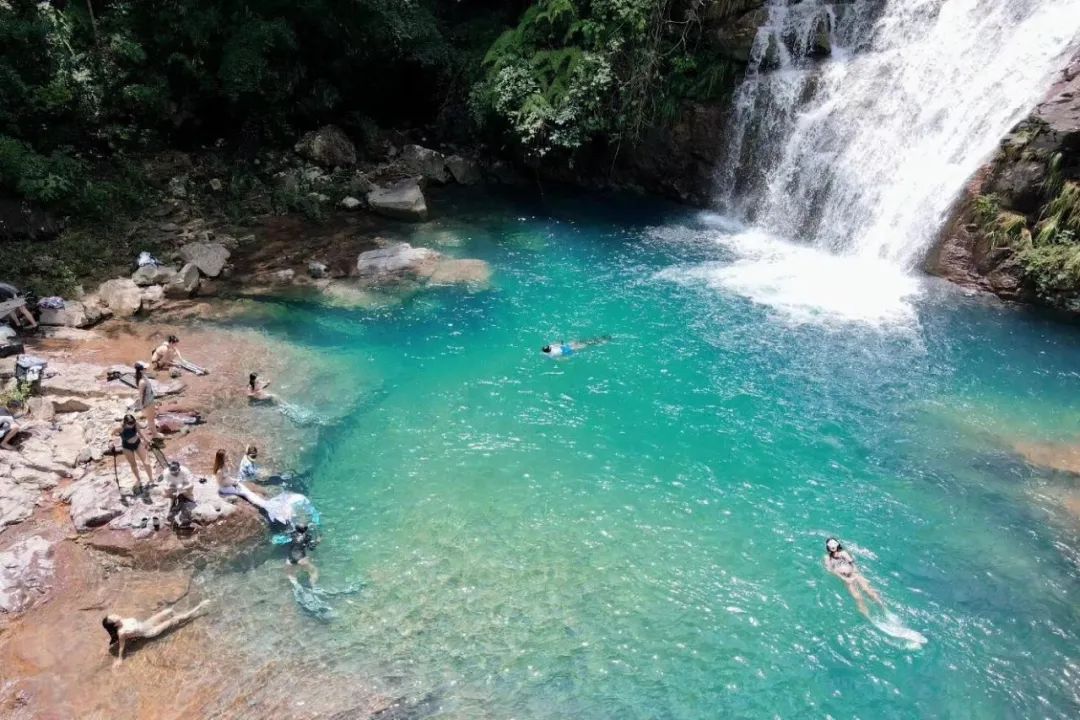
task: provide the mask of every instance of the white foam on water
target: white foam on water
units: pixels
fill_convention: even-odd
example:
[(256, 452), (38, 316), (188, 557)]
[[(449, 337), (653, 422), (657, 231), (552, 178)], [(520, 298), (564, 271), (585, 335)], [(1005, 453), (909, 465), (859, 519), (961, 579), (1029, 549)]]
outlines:
[(760, 229), (754, 228), (732, 235), (718, 235), (714, 240), (735, 255), (731, 262), (714, 262), (671, 268), (658, 274), (661, 279), (738, 294), (775, 311), (780, 319), (796, 324), (815, 323), (857, 323), (878, 328), (910, 328), (918, 323), (914, 302), (920, 293), (921, 281), (888, 262), (873, 257), (833, 254), (814, 247), (787, 242)]

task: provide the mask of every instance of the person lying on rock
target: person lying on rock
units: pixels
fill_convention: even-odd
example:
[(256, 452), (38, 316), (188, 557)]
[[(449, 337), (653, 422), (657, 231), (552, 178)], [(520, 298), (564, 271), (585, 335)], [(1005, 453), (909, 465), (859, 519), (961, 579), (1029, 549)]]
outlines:
[(314, 529), (304, 521), (297, 521), (290, 536), (286, 566), (286, 572), (290, 582), (295, 586), (299, 584), (298, 575), (301, 568), (307, 572), (309, 586), (314, 586), (318, 580), (318, 570), (308, 556), (309, 551), (313, 550), (319, 542)]
[(167, 370), (172, 368), (182, 362), (185, 362), (178, 349), (179, 339), (176, 335), (169, 335), (163, 343), (156, 347), (152, 354), (151, 359), (152, 367), (156, 370)]
[(110, 636), (109, 649), (117, 645), (117, 656), (113, 664), (114, 668), (122, 663), (126, 642), (130, 640), (149, 639), (154, 638), (192, 619), (210, 601), (204, 600), (191, 609), (183, 613), (176, 614), (173, 608), (167, 608), (143, 621), (133, 618), (125, 618), (115, 614), (108, 614), (101, 623)]
[(149, 460), (147, 449), (151, 444), (142, 433), (133, 414), (124, 414), (120, 427), (113, 431), (113, 435), (119, 435), (121, 442), (121, 450), (128, 461), (135, 478), (135, 493), (138, 494), (143, 484), (136, 461), (140, 461), (146, 474), (146, 487), (150, 486), (154, 477)]
[(266, 392), (266, 388), (270, 386), (270, 382), (265, 380), (259, 381), (257, 373), (250, 373), (248, 382), (247, 395), (250, 402), (272, 402), (276, 399), (273, 394)]
[(15, 422), (14, 416), (9, 409), (0, 406), (0, 449), (16, 451), (13, 441), (21, 430), (21, 426)]
[(14, 327), (24, 326), (31, 330), (38, 328), (38, 323), (27, 308), (25, 300), (17, 288), (7, 283), (0, 283), (0, 303), (6, 307), (14, 305), (14, 309), (4, 315), (0, 315), (0, 321), (4, 320), (5, 316), (10, 319)]

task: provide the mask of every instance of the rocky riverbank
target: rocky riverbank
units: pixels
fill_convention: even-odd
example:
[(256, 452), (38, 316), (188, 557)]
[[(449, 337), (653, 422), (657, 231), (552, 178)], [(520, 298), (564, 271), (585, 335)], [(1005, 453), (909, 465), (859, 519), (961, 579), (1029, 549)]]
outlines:
[[(241, 648), (215, 648), (208, 621), (198, 621), (138, 649), (114, 671), (100, 617), (113, 611), (142, 618), (181, 599), (184, 606), (210, 597), (214, 613), (227, 612), (228, 600), (198, 585), (198, 570), (256, 564), (270, 557), (267, 526), (256, 510), (243, 501), (230, 502), (218, 495), (210, 465), (217, 447), (227, 450), (232, 472), (247, 443), (255, 442), (277, 468), (293, 468), (298, 450), (313, 442), (317, 427), (277, 412), (255, 413), (246, 396), (245, 379), (254, 368), (267, 377), (307, 377), (314, 363), (229, 320), (258, 317), (259, 307), (244, 298), (301, 294), (328, 304), (365, 307), (441, 285), (461, 284), (478, 291), (488, 286), (492, 272), (484, 262), (407, 244), (394, 223), (344, 211), (324, 223), (311, 223), (295, 215), (255, 225), (248, 241), (196, 222), (177, 230), (178, 241), (160, 265), (141, 267), (41, 313), (42, 331), (25, 339), (26, 351), (49, 362), (39, 390), (24, 401), (17, 452), (0, 451), (0, 665), (6, 669), (0, 688), (0, 715), (7, 717), (198, 717), (256, 711), (294, 717), (369, 716), (393, 705), (358, 678), (325, 669), (305, 680), (284, 660), (247, 657)], [(137, 393), (121, 379), (110, 379), (111, 372), (145, 359), (169, 333), (181, 336), (185, 355), (212, 370), (208, 376), (156, 374), (160, 418), (202, 418), (201, 424), (166, 426), (165, 456), (181, 461), (199, 477), (191, 532), (176, 533), (166, 520), (169, 502), (158, 488), (135, 498), (135, 479), (124, 457), (111, 454), (112, 432)], [(0, 360), (0, 389), (11, 399), (23, 393), (14, 379), (14, 357)], [(237, 685), (242, 679), (259, 683), (254, 694)], [(212, 673), (204, 661), (211, 646), (215, 660)], [(339, 392), (335, 404), (349, 404)]]

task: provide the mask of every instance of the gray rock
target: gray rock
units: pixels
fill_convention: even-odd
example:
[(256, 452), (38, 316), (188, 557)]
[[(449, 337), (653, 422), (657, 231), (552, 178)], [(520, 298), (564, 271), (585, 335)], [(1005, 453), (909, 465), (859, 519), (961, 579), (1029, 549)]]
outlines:
[(373, 211), (388, 217), (409, 221), (422, 221), (427, 219), (427, 208), (425, 199), (418, 182), (414, 179), (410, 179), (387, 188), (378, 188), (369, 193), (367, 197), (368, 205)]
[(394, 280), (408, 275), (417, 276), (427, 276), (442, 256), (438, 253), (427, 248), (415, 248), (407, 243), (399, 243), (389, 247), (363, 252), (357, 258), (357, 274), (363, 278), (381, 280)]
[(209, 181), (209, 187), (215, 192), (221, 192), (224, 187), (223, 183), (219, 178), (214, 178)]
[(102, 283), (97, 290), (97, 294), (101, 301), (115, 316), (124, 318), (133, 316), (139, 311), (142, 305), (142, 298), (140, 289), (131, 278), (118, 278)]
[(332, 125), (328, 125), (304, 135), (294, 148), (295, 152), (308, 159), (325, 167), (347, 166), (356, 165), (356, 153), (355, 146), (342, 130)]
[(7, 613), (21, 613), (47, 597), (54, 572), (53, 544), (41, 536), (33, 536), (14, 544), (6, 551), (0, 554), (0, 611)]
[(213, 278), (220, 275), (231, 254), (229, 250), (220, 243), (197, 242), (184, 245), (180, 250), (180, 254), (186, 263), (193, 263), (203, 275)]
[(362, 207), (363, 203), (358, 199), (351, 196), (347, 196), (341, 200), (340, 205), (343, 209), (350, 210), (354, 210)]
[(123, 513), (124, 509), (116, 482), (112, 474), (98, 476), (92, 475), (75, 483), (66, 490), (62, 497), (70, 503), (70, 516), (77, 530), (81, 532), (104, 525)]
[(141, 297), (141, 311), (146, 312), (160, 308), (164, 303), (164, 288), (160, 284), (142, 288), (140, 295)]
[(165, 295), (170, 298), (182, 299), (191, 297), (198, 290), (200, 283), (200, 277), (198, 267), (193, 263), (189, 262), (182, 267), (172, 280), (165, 288)]
[(407, 145), (402, 149), (401, 161), (408, 171), (421, 176), (425, 179), (440, 183), (446, 183), (450, 178), (446, 166), (446, 158), (442, 153), (417, 145)]
[(85, 401), (76, 397), (62, 397), (52, 399), (51, 405), (54, 414), (58, 414), (88, 412), (92, 407)]
[(292, 269), (283, 269), (274, 272), (272, 276), (274, 282), (278, 284), (291, 284), (295, 277), (295, 271)]
[(45, 309), (41, 310), (39, 322), (45, 326), (59, 326), (73, 328), (83, 328), (91, 326), (105, 318), (111, 316), (111, 311), (106, 311), (94, 302), (87, 303), (74, 301), (65, 302), (65, 308), (57, 310)]
[(152, 285), (163, 285), (169, 282), (176, 274), (176, 270), (172, 268), (164, 266), (156, 266), (148, 265), (138, 268), (131, 278), (134, 283), (140, 287), (144, 287)]
[(187, 176), (182, 175), (171, 178), (168, 183), (168, 192), (172, 197), (180, 199), (186, 198), (188, 194), (187, 186), (188, 180)]
[(357, 196), (365, 196), (370, 192), (376, 188), (375, 184), (363, 173), (358, 172), (345, 183), (345, 189), (349, 194)]
[(8, 526), (16, 524), (29, 518), (40, 496), (40, 491), (36, 488), (16, 482), (13, 478), (0, 477), (0, 533)]
[(458, 155), (453, 155), (446, 158), (445, 164), (454, 180), (460, 184), (465, 185), (473, 185), (481, 181), (481, 175), (479, 167), (474, 161), (462, 157)]
[(308, 274), (313, 278), (318, 279), (325, 278), (328, 273), (328, 266), (324, 263), (317, 261), (312, 261), (308, 263)]

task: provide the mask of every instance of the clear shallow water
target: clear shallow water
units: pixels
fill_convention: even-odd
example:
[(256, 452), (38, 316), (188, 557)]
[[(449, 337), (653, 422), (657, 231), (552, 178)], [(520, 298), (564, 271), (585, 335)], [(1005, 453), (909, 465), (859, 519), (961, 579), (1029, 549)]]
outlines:
[[(220, 629), (237, 642), (317, 668), (355, 669), (438, 718), (771, 718), (775, 717), (952, 718), (1075, 717), (1080, 708), (1078, 521), (1055, 499), (1076, 491), (1075, 480), (1030, 469), (1007, 451), (1015, 439), (1060, 440), (1080, 436), (1079, 331), (936, 283), (882, 273), (871, 281), (795, 246), (757, 244), (721, 218), (665, 212), (630, 201), (547, 198), (549, 205), (443, 198), (436, 207), (447, 220), (410, 230), (416, 243), (491, 262), (495, 277), (490, 291), (435, 290), (375, 310), (351, 310), (296, 302), (268, 303), (257, 324), (271, 337), (320, 358), (315, 392), (298, 375), (276, 383), (283, 395), (317, 415), (333, 417), (305, 458), (314, 471), (313, 498), (322, 513), (325, 540), (315, 554), (329, 588), (363, 580), (361, 593), (333, 601), (339, 617), (323, 624), (293, 606), (278, 561), (214, 580), (236, 610)], [(831, 533), (842, 538), (903, 622), (930, 638), (922, 650), (906, 650), (860, 617), (842, 585), (822, 570), (823, 540)], [(614, 339), (562, 363), (538, 353), (545, 341), (604, 335)], [(348, 412), (326, 400), (349, 397)]]

